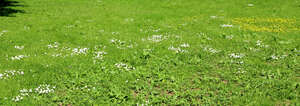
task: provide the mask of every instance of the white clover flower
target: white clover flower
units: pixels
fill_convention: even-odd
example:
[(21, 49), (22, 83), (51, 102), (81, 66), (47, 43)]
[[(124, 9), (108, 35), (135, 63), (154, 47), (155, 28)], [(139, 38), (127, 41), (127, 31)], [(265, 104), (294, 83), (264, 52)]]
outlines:
[(24, 46), (15, 46), (13, 47), (20, 50), (24, 49)]
[(35, 92), (39, 94), (46, 94), (54, 92), (55, 86), (53, 86), (46, 84), (42, 84), (44, 85), (39, 85), (36, 89), (35, 87)]
[(20, 75), (24, 75), (24, 73), (25, 72), (22, 71), (18, 72)]
[(19, 92), (20, 94), (13, 98), (11, 99), (15, 102), (21, 101), (24, 97), (29, 96), (34, 93), (40, 94), (46, 94), (54, 92), (55, 86), (48, 85), (46, 84), (42, 84), (44, 85), (39, 85), (38, 87), (34, 89), (34, 91), (33, 93), (33, 89), (24, 89), (26, 88), (19, 90)]
[(20, 60), (29, 56), (24, 55), (18, 55), (16, 56), (11, 57), (11, 60)]
[(111, 41), (110, 42), (119, 49), (133, 48), (133, 44), (127, 44), (125, 43), (127, 42), (116, 39), (111, 39)]
[(244, 61), (239, 61), (236, 63), (240, 64), (244, 64)]
[(215, 49), (208, 46), (204, 46), (202, 45), (199, 47), (203, 48), (204, 51), (209, 52), (215, 54), (213, 53), (217, 53), (221, 51), (216, 49)]
[(269, 45), (265, 45), (261, 42), (263, 41), (257, 40), (256, 42), (256, 46), (264, 48), (265, 46), (266, 48), (269, 47)]
[(111, 43), (118, 45), (122, 45), (126, 43), (125, 42), (118, 39), (111, 39)]
[(222, 24), (224, 25), (221, 25), (221, 27), (233, 27), (233, 25), (226, 24)]
[(153, 35), (150, 37), (148, 37), (148, 40), (154, 42), (160, 42), (166, 39), (167, 38), (162, 35)]
[(116, 39), (111, 39), (111, 43), (115, 43), (116, 41)]
[(212, 53), (218, 53), (220, 51), (213, 48), (204, 48), (204, 50), (209, 52)]
[(275, 60), (282, 59), (288, 56), (288, 55), (277, 56), (274, 54), (269, 57), (273, 60)]
[(0, 73), (0, 79), (5, 79), (16, 76), (17, 75), (22, 75), (25, 73), (22, 71), (11, 70), (7, 70), (3, 73)]
[(132, 70), (136, 70), (135, 69), (134, 67), (121, 62), (120, 63), (116, 63), (115, 66), (120, 69), (124, 69), (128, 71)]
[(27, 89), (23, 89), (19, 91), (22, 93), (27, 93), (29, 91)]
[(87, 53), (89, 49), (90, 48), (82, 48), (78, 47), (80, 48), (73, 48), (72, 51), (71, 55), (78, 55), (85, 54), (83, 55), (87, 54)]
[(262, 41), (258, 40), (257, 40), (256, 44), (257, 46), (261, 46), (262, 45)]
[(108, 54), (107, 53), (107, 52), (102, 51), (98, 51), (94, 53), (97, 55), (93, 57), (96, 59), (103, 59), (104, 55)]
[(183, 44), (181, 44), (180, 47), (187, 48), (191, 47), (190, 46), (189, 44), (185, 43)]
[(49, 49), (50, 48), (58, 48), (59, 45), (61, 45), (57, 42), (55, 42), (52, 44), (47, 45)]
[(234, 58), (239, 59), (244, 57), (244, 54), (234, 53), (230, 54), (229, 55), (230, 58)]
[(278, 60), (280, 58), (274, 55), (273, 56), (272, 54), (271, 59), (276, 60)]
[(16, 102), (23, 100), (23, 97), (19, 95), (12, 99), (15, 103)]
[(187, 53), (189, 51), (181, 49), (180, 47), (176, 48), (172, 46), (171, 45), (168, 49), (168, 50), (175, 51), (175, 53)]

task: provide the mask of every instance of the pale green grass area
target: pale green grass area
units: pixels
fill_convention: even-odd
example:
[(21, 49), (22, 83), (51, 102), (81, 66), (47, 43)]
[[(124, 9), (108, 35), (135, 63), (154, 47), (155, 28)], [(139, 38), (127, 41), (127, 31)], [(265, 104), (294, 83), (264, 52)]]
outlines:
[[(98, 104), (123, 105), (181, 105), (185, 104), (220, 105), (300, 105), (300, 13), (300, 0), (254, 0), (250, 1), (236, 0), (17, 0), (25, 7), (14, 7), (25, 11), (25, 13), (18, 13), (13, 17), (0, 17), (0, 105), (57, 105), (61, 104), (84, 105)], [(241, 19), (239, 22), (234, 19)]]

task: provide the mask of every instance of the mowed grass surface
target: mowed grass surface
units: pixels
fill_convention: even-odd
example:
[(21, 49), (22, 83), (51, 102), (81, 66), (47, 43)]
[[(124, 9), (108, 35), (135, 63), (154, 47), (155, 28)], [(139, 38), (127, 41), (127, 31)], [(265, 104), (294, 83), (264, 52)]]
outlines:
[(0, 105), (55, 105), (62, 104), (83, 105), (100, 104), (143, 105), (161, 105), (165, 104), (172, 105), (194, 104), (209, 105), (299, 105), (300, 89), (300, 16), (299, 12), (300, 6), (300, 0), (255, 0), (251, 1), (231, 0), (54, 0), (19, 0), (25, 7), (14, 7), (25, 11), (25, 13), (13, 14), (17, 17), (0, 17)]

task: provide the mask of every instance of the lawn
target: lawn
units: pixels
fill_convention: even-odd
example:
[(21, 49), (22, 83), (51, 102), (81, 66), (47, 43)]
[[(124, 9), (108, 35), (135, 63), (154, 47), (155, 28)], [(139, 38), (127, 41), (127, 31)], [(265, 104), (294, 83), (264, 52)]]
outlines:
[(9, 6), (1, 5), (0, 11), (6, 10), (10, 12), (0, 12), (0, 105), (94, 105), (175, 105), (251, 105), (255, 106), (264, 105), (300, 105), (300, 0), (9, 0), (16, 1)]

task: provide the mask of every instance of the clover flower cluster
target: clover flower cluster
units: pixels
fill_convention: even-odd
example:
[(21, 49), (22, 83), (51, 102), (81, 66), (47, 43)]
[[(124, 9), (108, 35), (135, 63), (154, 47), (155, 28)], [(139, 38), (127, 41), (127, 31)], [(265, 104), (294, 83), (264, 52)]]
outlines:
[(50, 48), (58, 48), (60, 44), (57, 42), (55, 42), (52, 44), (47, 45), (49, 49)]
[(57, 87), (46, 84), (41, 84), (43, 85), (39, 85), (37, 88), (31, 89), (25, 89), (19, 90), (19, 92), (20, 94), (13, 98), (12, 97), (12, 101), (16, 102), (20, 101), (24, 99), (24, 97), (28, 96), (34, 93), (41, 95), (42, 94), (46, 94), (54, 92), (54, 89)]
[(16, 102), (23, 100), (23, 96), (19, 95), (12, 99), (15, 103)]
[(229, 54), (230, 59), (231, 58), (240, 59), (244, 57), (244, 54), (236, 53), (233, 53)]
[(283, 55), (281, 56), (273, 54), (273, 55), (270, 56), (271, 59), (274, 60), (282, 59), (286, 57), (287, 57), (287, 55)]
[(107, 52), (102, 51), (98, 51), (96, 52), (95, 53), (94, 59), (98, 59), (102, 60), (105, 54), (106, 56)]
[(35, 92), (39, 94), (47, 94), (53, 92), (55, 91), (53, 90), (57, 87), (46, 84), (42, 84), (44, 85), (39, 85), (36, 89), (35, 87)]
[(120, 63), (116, 63), (115, 66), (120, 69), (123, 69), (128, 71), (133, 70), (135, 70), (135, 67), (129, 65), (121, 62)]
[(111, 42), (113, 44), (117, 45), (121, 45), (125, 44), (125, 41), (122, 41), (118, 39), (113, 38), (115, 39), (111, 39), (110, 43)]
[[(189, 44), (185, 43), (183, 44), (181, 44), (179, 48), (178, 46), (177, 48), (173, 46), (170, 46), (168, 49), (168, 50), (175, 51), (175, 53), (186, 53), (189, 51), (182, 49), (183, 48), (188, 48), (191, 46)], [(182, 48), (180, 48), (181, 46)]]
[(18, 55), (16, 56), (11, 57), (11, 60), (20, 60), (29, 56), (24, 55)]
[(25, 73), (22, 71), (11, 70), (7, 70), (3, 73), (0, 73), (0, 79), (7, 79), (14, 76), (18, 75), (22, 75)]
[(24, 49), (24, 46), (14, 46), (14, 48), (20, 50)]
[(177, 53), (186, 53), (187, 51), (180, 48), (181, 47), (176, 48), (172, 46), (171, 45), (168, 49), (172, 51), (175, 51)]
[(71, 55), (78, 55), (85, 54), (83, 55), (87, 54), (87, 53), (89, 49), (90, 48), (84, 48), (78, 47), (80, 48), (73, 48), (72, 51)]
[(148, 37), (148, 40), (153, 42), (157, 42), (155, 43), (160, 42), (164, 40), (167, 39), (167, 36), (159, 35), (153, 35), (150, 37)]
[(233, 25), (228, 24), (224, 24), (222, 25), (220, 26), (225, 28), (226, 27), (233, 27)]
[(207, 52), (209, 52), (214, 54), (219, 52), (221, 51), (208, 46), (204, 46), (204, 48), (202, 45), (203, 50)]
[(125, 41), (122, 41), (118, 39), (113, 38), (115, 39), (113, 39), (112, 38), (110, 42), (119, 49), (133, 48), (133, 44), (128, 44), (127, 42), (127, 45)]
[(20, 94), (13, 98), (12, 97), (12, 101), (17, 102), (23, 100), (25, 96), (29, 96), (29, 93), (32, 93), (34, 91), (31, 89), (23, 89), (19, 91), (20, 93)]
[(263, 48), (265, 48), (269, 47), (269, 45), (265, 45), (261, 42), (263, 41), (257, 40), (256, 42), (256, 46)]
[(187, 43), (183, 43), (185, 44), (181, 44), (180, 47), (187, 48), (189, 48), (191, 46)]

